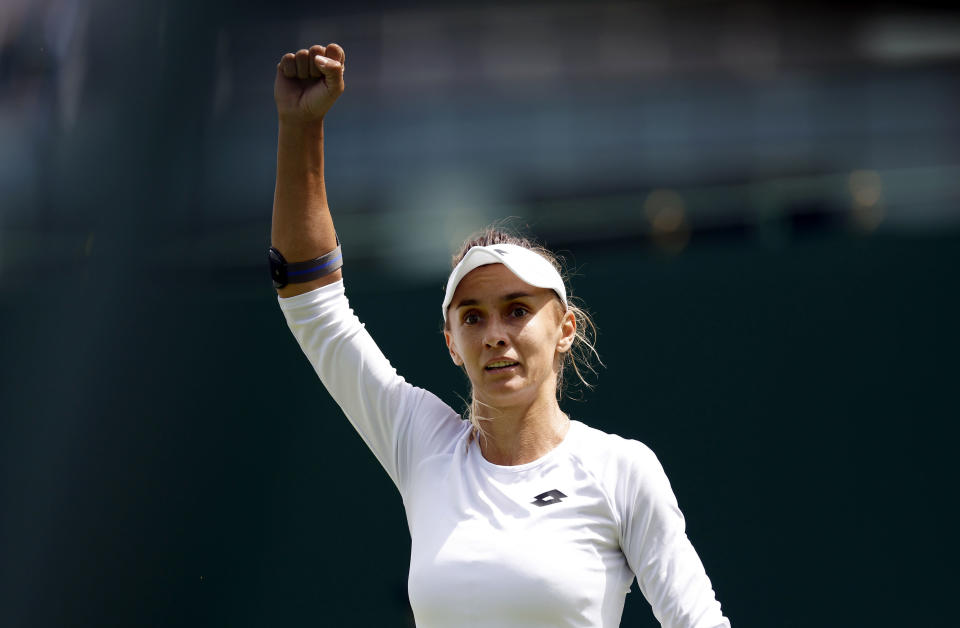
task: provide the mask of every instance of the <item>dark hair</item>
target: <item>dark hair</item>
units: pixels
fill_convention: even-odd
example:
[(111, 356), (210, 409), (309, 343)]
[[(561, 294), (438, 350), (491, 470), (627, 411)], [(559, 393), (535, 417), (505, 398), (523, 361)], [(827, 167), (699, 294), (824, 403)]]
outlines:
[[(515, 234), (500, 225), (493, 225), (468, 237), (452, 259), (451, 267), (455, 268), (470, 249), (476, 246), (487, 246), (499, 244), (511, 244), (523, 247), (535, 252), (549, 261), (562, 277), (567, 288), (567, 310), (574, 314), (576, 322), (576, 335), (570, 350), (563, 355), (557, 377), (557, 394), (559, 399), (568, 394), (568, 384), (564, 377), (567, 365), (571, 367), (576, 377), (576, 383), (588, 389), (594, 388), (585, 375), (589, 372), (595, 375), (594, 361), (602, 364), (595, 347), (596, 337), (596, 327), (589, 313), (578, 299), (574, 297), (569, 289), (568, 275), (565, 271), (562, 258), (530, 238)], [(467, 417), (473, 425), (475, 433), (484, 433), (479, 422), (485, 418), (477, 415), (474, 406), (478, 403), (474, 399), (468, 406)], [(558, 295), (557, 301), (561, 303)], [(449, 328), (449, 322), (445, 325)]]

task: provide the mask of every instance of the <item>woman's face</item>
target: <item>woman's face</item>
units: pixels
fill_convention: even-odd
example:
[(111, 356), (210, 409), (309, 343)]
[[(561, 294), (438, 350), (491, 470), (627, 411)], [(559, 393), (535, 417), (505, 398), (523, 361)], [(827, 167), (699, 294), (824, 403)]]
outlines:
[(556, 378), (562, 353), (569, 350), (574, 338), (576, 327), (574, 315), (565, 311), (553, 290), (534, 287), (522, 281), (502, 264), (491, 264), (476, 268), (465, 276), (458, 285), (447, 314), (449, 323), (444, 333), (453, 362), (464, 367), (472, 383), (475, 397), (480, 401), (499, 408), (531, 403), (541, 396), (556, 397)]

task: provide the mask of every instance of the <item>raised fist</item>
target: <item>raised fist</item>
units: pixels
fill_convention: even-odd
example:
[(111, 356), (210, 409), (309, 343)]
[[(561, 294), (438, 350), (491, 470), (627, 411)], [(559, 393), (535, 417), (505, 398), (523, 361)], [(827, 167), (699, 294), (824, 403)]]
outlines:
[(275, 99), (279, 117), (284, 120), (298, 122), (318, 121), (322, 119), (345, 88), (343, 77), (344, 71), (345, 53), (339, 45), (332, 43), (326, 46), (314, 45), (308, 50), (303, 48), (295, 53), (286, 53), (278, 63), (275, 84)]

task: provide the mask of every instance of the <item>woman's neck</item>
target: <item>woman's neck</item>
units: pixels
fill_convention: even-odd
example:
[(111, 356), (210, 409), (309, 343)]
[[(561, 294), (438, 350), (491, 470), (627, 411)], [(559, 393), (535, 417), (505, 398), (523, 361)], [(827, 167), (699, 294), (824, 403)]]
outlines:
[(528, 406), (519, 408), (495, 408), (475, 401), (474, 409), (479, 415), (491, 419), (481, 421), (484, 434), (479, 437), (480, 448), (485, 459), (497, 465), (512, 466), (533, 462), (551, 451), (562, 442), (569, 428), (569, 418), (562, 412), (556, 399), (552, 395), (547, 399), (539, 399)]

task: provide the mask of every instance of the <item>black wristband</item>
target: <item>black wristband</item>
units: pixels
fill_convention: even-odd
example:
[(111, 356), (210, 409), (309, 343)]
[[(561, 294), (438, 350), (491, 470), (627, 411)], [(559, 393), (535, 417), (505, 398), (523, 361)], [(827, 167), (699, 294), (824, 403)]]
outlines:
[(278, 249), (271, 246), (268, 251), (268, 258), (271, 275), (275, 288), (279, 289), (291, 283), (304, 283), (331, 274), (343, 266), (342, 251), (338, 241), (336, 248), (322, 256), (305, 262), (288, 263)]

